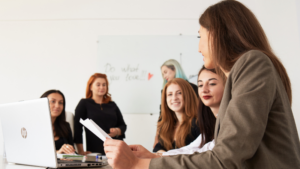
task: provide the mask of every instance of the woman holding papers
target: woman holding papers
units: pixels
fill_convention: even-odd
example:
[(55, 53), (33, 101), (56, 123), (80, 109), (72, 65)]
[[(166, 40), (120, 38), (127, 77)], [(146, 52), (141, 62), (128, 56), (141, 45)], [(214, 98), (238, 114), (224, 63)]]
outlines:
[(69, 124), (66, 120), (65, 105), (65, 98), (63, 94), (63, 93), (58, 90), (49, 90), (42, 95), (41, 98), (47, 97), (49, 101), (49, 106), (51, 114), (52, 125), (54, 138), (55, 142), (55, 146), (58, 154), (71, 154), (75, 153), (74, 145), (73, 141), (72, 132)]
[(178, 148), (185, 146), (193, 141), (199, 136), (200, 132), (196, 119), (197, 115), (197, 102), (198, 100), (196, 95), (192, 88), (186, 80), (179, 78), (175, 78), (167, 82), (164, 88), (162, 94), (162, 99), (161, 106), (162, 104), (161, 115), (161, 121), (158, 122), (158, 127), (159, 136), (158, 134), (159, 141), (154, 148), (153, 152), (163, 152), (167, 151), (171, 149)]
[(168, 157), (162, 157), (151, 159), (141, 159), (136, 157), (130, 148), (126, 143), (117, 140), (107, 139), (105, 142), (105, 149), (109, 164), (115, 169), (133, 169), (137, 168), (142, 169), (169, 168), (180, 169), (178, 168), (219, 169), (230, 169), (234, 168), (243, 169), (259, 169), (300, 168), (300, 147), (299, 138), (295, 122), (291, 108), (292, 98), (291, 84), (287, 73), (283, 65), (278, 58), (273, 52), (266, 36), (260, 24), (255, 16), (248, 8), (238, 1), (230, 0), (225, 0), (217, 3), (206, 9), (199, 19), (200, 26), (199, 33), (199, 50), (202, 54), (204, 59), (205, 67), (209, 69), (216, 68), (217, 72), (222, 71), (227, 77), (223, 96), (219, 110), (214, 133), (215, 146), (212, 150), (201, 153), (197, 153), (190, 155), (180, 155)]
[(105, 74), (96, 73), (92, 75), (88, 81), (86, 91), (86, 99), (82, 99), (78, 104), (75, 110), (74, 127), (74, 141), (77, 146), (79, 154), (86, 154), (92, 152), (96, 152), (100, 153), (105, 154), (103, 147), (103, 141), (98, 138), (97, 136), (87, 129), (85, 130), (86, 134), (87, 152), (83, 152), (82, 137), (82, 124), (79, 122), (81, 118), (84, 120), (88, 118), (92, 120), (107, 133), (111, 137), (115, 139), (122, 140), (125, 138), (126, 125), (124, 121), (123, 117), (116, 103), (111, 100), (111, 96), (108, 92), (108, 82), (107, 78)]

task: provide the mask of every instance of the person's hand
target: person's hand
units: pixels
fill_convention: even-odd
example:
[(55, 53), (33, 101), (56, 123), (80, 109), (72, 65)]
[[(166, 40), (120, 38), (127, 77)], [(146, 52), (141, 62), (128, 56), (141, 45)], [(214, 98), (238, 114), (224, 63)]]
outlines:
[(68, 144), (64, 144), (57, 152), (59, 154), (74, 154), (75, 152), (75, 150), (73, 146)]
[(78, 152), (78, 154), (82, 155), (86, 155), (91, 153), (93, 152), (87, 151), (84, 152), (83, 150), (82, 152)]
[(155, 158), (158, 156), (156, 155), (153, 153), (152, 153), (145, 148), (141, 145), (129, 145), (129, 146), (131, 149), (134, 155), (139, 158)]
[(115, 137), (120, 135), (121, 133), (120, 134), (120, 129), (116, 128), (110, 128), (110, 133), (108, 135), (111, 137)]
[(130, 169), (134, 168), (137, 164), (139, 160), (133, 153), (129, 146), (124, 142), (119, 140), (115, 140), (107, 138), (105, 142), (104, 143), (104, 150), (106, 154), (107, 160), (108, 158), (108, 163), (115, 169)]

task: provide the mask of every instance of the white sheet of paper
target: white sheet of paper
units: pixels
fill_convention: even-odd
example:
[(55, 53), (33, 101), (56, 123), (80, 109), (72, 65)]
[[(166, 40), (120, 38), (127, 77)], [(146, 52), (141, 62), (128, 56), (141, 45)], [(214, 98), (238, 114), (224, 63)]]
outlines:
[(92, 121), (94, 120), (88, 119), (84, 120), (80, 119), (80, 123), (82, 124), (98, 137), (103, 141), (105, 141), (107, 137), (110, 138), (112, 138), (104, 131), (94, 122)]

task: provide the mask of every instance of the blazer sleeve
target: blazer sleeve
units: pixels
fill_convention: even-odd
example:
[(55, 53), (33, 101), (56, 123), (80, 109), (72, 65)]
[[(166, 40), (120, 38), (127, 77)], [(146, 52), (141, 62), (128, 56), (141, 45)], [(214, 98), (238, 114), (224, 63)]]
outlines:
[(211, 151), (207, 151), (203, 153), (198, 153), (191, 155), (179, 155), (172, 157), (167, 157), (152, 159), (150, 163), (150, 169), (159, 168), (192, 168), (205, 169), (209, 168), (218, 169), (241, 168), (245, 167), (243, 162), (251, 158), (255, 153), (260, 144), (266, 128), (269, 113), (276, 94), (276, 84), (274, 76), (278, 76), (277, 71), (274, 72), (274, 67), (269, 58), (260, 52), (250, 52), (242, 56), (235, 64), (230, 73), (226, 86), (231, 88), (231, 100), (227, 106), (226, 110), (222, 110), (222, 117), (218, 134), (215, 147)]
[(125, 132), (127, 128), (127, 125), (126, 125), (120, 110), (116, 104), (115, 103), (116, 108), (117, 120), (117, 125), (116, 127), (120, 128), (122, 135), (117, 138), (123, 138), (121, 139), (125, 138)]
[(83, 143), (82, 136), (83, 129), (82, 128), (83, 126), (79, 121), (81, 117), (84, 121), (87, 117), (87, 112), (86, 108), (85, 101), (84, 99), (81, 99), (77, 106), (75, 110), (74, 125), (74, 142), (80, 144), (82, 144)]

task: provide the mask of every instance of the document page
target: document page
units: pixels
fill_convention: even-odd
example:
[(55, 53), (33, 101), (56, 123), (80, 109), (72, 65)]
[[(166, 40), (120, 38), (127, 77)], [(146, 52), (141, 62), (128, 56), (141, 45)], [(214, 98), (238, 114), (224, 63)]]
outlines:
[(80, 119), (80, 123), (82, 124), (98, 137), (103, 141), (107, 140), (105, 139), (107, 138), (111, 138), (108, 134), (99, 127), (93, 120), (89, 119), (84, 120)]

